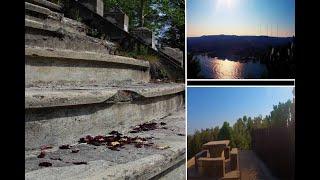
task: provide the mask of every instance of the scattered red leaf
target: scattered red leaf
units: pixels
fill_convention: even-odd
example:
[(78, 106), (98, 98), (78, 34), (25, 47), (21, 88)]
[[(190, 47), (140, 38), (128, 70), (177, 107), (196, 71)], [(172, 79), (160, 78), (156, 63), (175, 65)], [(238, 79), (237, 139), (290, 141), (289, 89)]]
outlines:
[(135, 147), (138, 148), (142, 148), (143, 145), (139, 143), (140, 144), (136, 144)]
[(185, 136), (185, 134), (179, 133), (179, 134), (176, 135), (180, 136)]
[(48, 162), (42, 162), (38, 164), (40, 165), (38, 166), (47, 167), (52, 166), (52, 163)]
[(122, 134), (117, 131), (112, 131), (108, 134), (112, 135), (121, 136)]
[(74, 149), (70, 152), (74, 153), (78, 153), (79, 151), (79, 149)]
[(59, 146), (59, 149), (70, 149), (70, 145), (66, 144), (67, 145), (63, 145)]
[[(97, 146), (106, 145), (107, 148), (114, 151), (120, 151), (119, 148), (124, 148), (123, 146), (127, 144), (134, 144), (136, 148), (140, 148), (144, 146), (152, 146), (153, 143), (149, 143), (146, 138), (138, 137), (134, 137), (122, 136), (122, 134), (117, 131), (111, 131), (109, 136), (106, 136), (98, 135), (94, 137), (87, 135), (86, 137), (80, 138), (79, 142), (81, 143), (85, 143)], [(135, 128), (140, 128), (141, 132), (143, 130), (147, 130), (151, 129), (156, 128), (156, 123), (147, 123), (147, 125), (138, 126)], [(151, 139), (154, 137), (150, 137), (147, 139)]]
[(87, 164), (87, 162), (73, 162), (73, 164), (78, 165)]
[(44, 158), (46, 154), (45, 153), (44, 151), (41, 151), (39, 155), (36, 157), (40, 158)]
[(134, 127), (132, 131), (129, 132), (131, 133), (135, 133), (143, 131), (148, 131), (153, 130), (157, 128), (157, 123), (153, 122), (149, 122), (151, 123), (146, 123), (138, 125), (139, 126)]
[(160, 122), (160, 125), (166, 125), (166, 123), (162, 122)]
[(50, 157), (51, 160), (57, 160), (62, 161), (62, 159), (60, 158)]

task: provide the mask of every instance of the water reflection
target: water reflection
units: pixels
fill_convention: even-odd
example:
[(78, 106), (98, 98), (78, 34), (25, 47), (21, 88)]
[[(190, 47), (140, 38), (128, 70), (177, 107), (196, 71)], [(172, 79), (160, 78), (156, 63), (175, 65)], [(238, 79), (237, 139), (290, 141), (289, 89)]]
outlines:
[(255, 62), (255, 63), (251, 61), (244, 63), (233, 61), (227, 60), (221, 60), (217, 58), (213, 58), (206, 56), (202, 55), (198, 55), (194, 57), (200, 62), (201, 70), (200, 75), (204, 77), (204, 78), (225, 79), (235, 79), (254, 78), (252, 79), (260, 78), (267, 73), (267, 69), (265, 65), (258, 62)]

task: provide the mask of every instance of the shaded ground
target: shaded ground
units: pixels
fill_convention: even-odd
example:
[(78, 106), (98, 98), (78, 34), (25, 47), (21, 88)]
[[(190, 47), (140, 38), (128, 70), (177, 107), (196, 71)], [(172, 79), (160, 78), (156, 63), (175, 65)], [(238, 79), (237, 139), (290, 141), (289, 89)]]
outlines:
[(240, 151), (239, 156), (239, 163), (241, 174), (241, 179), (244, 180), (276, 180), (276, 178), (274, 178), (269, 170), (265, 165), (256, 155), (253, 151), (249, 150), (245, 151)]

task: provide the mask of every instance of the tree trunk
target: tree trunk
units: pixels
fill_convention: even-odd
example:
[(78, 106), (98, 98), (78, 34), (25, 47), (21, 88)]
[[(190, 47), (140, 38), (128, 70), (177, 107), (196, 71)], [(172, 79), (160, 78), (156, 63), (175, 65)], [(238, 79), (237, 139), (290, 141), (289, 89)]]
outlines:
[(140, 0), (140, 27), (144, 27), (144, 12), (145, 0)]

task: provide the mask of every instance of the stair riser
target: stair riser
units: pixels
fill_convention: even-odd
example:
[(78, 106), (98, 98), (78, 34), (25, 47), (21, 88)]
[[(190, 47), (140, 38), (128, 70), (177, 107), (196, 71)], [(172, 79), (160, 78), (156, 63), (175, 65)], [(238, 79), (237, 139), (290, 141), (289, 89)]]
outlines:
[(88, 27), (82, 23), (78, 21), (67, 18), (65, 18), (63, 14), (54, 12), (47, 8), (30, 3), (26, 2), (25, 5), (25, 26), (27, 27), (31, 27), (40, 24), (45, 28), (56, 29), (56, 30), (61, 29), (63, 29), (69, 32), (81, 34), (85, 35), (88, 29)]
[(88, 27), (85, 26), (77, 23), (78, 24), (71, 24), (74, 22), (69, 22), (69, 21), (64, 19), (62, 23), (62, 21), (48, 18), (43, 20), (43, 19), (35, 17), (30, 16), (26, 16), (27, 19), (25, 24), (26, 28), (37, 28), (54, 31), (61, 32), (63, 31), (64, 32), (72, 33), (81, 35), (85, 36), (88, 30)]
[(116, 84), (122, 82), (148, 82), (150, 79), (149, 73), (147, 68), (143, 69), (141, 67), (124, 64), (118, 64), (107, 62), (93, 61), (70, 59), (67, 60), (63, 59), (54, 58), (38, 57), (26, 56), (25, 63), (25, 79), (26, 87), (29, 87), (43, 85), (47, 85), (51, 86), (56, 85), (79, 85), (112, 84)]
[(75, 143), (79, 138), (88, 134), (96, 135), (100, 134), (104, 134), (113, 130), (117, 130), (121, 132), (128, 132), (132, 126), (155, 119), (163, 117), (184, 107), (184, 101), (183, 92), (177, 94), (162, 96), (151, 98), (143, 98), (134, 102), (110, 104), (95, 104), (74, 106), (46, 108), (30, 109), (26, 109), (25, 113), (25, 148), (28, 149), (38, 148), (42, 145), (58, 145)]
[(116, 50), (116, 46), (115, 45), (102, 40), (91, 38), (91, 37), (74, 34), (66, 33), (62, 33), (52, 32), (44, 30), (32, 28), (27, 28), (26, 26), (25, 33), (25, 45), (32, 46), (42, 47), (47, 48), (66, 49), (78, 51), (88, 51), (102, 53), (110, 54), (114, 54)]
[(25, 2), (29, 2), (36, 5), (47, 8), (53, 11), (60, 11), (58, 12), (62, 11), (62, 7), (59, 5), (46, 0), (25, 0)]

